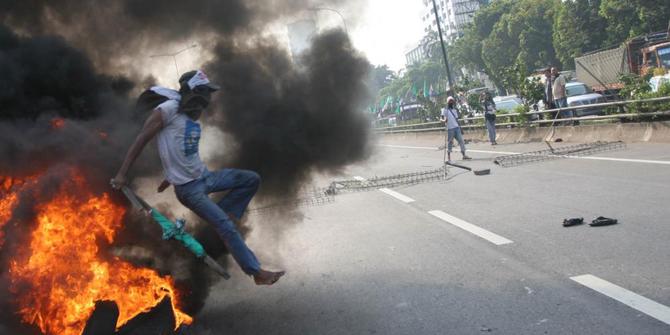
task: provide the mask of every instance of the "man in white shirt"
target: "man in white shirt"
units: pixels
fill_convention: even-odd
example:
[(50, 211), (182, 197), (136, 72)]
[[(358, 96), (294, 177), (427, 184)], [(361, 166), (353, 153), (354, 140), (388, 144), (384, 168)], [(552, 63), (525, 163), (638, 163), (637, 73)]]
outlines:
[(455, 99), (450, 96), (447, 99), (447, 107), (442, 109), (442, 120), (445, 124), (448, 136), (447, 151), (448, 157), (447, 159), (450, 163), (451, 159), (452, 143), (454, 138), (458, 141), (461, 151), (463, 160), (467, 160), (472, 159), (466, 155), (466, 150), (462, 133), (461, 128), (458, 122), (458, 111), (455, 107)]
[[(558, 68), (554, 67), (550, 70), (553, 78), (552, 87), (552, 92), (554, 103), (556, 108), (567, 108), (566, 84), (566, 80), (565, 76), (561, 75)], [(563, 111), (561, 113), (564, 118), (572, 117), (572, 111)]]
[[(260, 184), (260, 176), (252, 171), (228, 168), (217, 171), (209, 171), (201, 160), (199, 154), (199, 144), (201, 133), (199, 118), (209, 104), (211, 93), (218, 90), (218, 86), (211, 84), (203, 71), (191, 71), (184, 74), (179, 80), (181, 87), (177, 96), (158, 105), (147, 119), (142, 130), (131, 146), (121, 167), (111, 184), (120, 187), (127, 183), (127, 172), (147, 144), (156, 136), (166, 181), (159, 188), (159, 193), (171, 184), (179, 201), (206, 221), (213, 225), (228, 250), (244, 272), (252, 277), (257, 285), (272, 285), (284, 275), (283, 271), (273, 272), (262, 269), (260, 263), (252, 251), (248, 247), (235, 226), (233, 220), (240, 220)], [(207, 194), (223, 191), (230, 191), (218, 202), (212, 201)]]

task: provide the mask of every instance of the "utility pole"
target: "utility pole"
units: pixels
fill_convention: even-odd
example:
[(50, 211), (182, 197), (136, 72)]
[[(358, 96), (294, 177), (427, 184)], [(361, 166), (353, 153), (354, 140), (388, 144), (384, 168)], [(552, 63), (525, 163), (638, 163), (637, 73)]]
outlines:
[(450, 95), (453, 95), (453, 81), (448, 61), (446, 49), (444, 43), (443, 36), (441, 28), (437, 5), (436, 4), (436, 0), (432, 0), (436, 22), (438, 30), (439, 38), (445, 65), (449, 84), (449, 91)]
[(323, 11), (330, 11), (335, 13), (341, 18), (345, 32), (347, 35), (349, 34), (348, 29), (345, 18), (344, 17), (338, 10), (332, 8), (324, 7), (312, 7), (307, 9), (314, 11), (322, 10)]

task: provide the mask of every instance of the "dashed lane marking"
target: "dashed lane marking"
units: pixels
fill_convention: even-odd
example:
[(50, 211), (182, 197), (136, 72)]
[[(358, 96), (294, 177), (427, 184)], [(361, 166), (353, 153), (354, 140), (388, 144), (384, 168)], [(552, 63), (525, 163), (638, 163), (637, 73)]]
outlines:
[(670, 307), (663, 305), (645, 297), (590, 274), (569, 277), (574, 281), (626, 305), (650, 316), (669, 325), (670, 325)]
[(406, 203), (410, 203), (415, 201), (415, 200), (411, 198), (397, 192), (389, 189), (387, 188), (381, 188), (380, 191), (385, 193), (397, 199)]
[(428, 212), (430, 214), (444, 221), (462, 229), (471, 233), (492, 243), (496, 245), (501, 245), (513, 243), (513, 241), (482, 228), (458, 218), (439, 210), (433, 210)]

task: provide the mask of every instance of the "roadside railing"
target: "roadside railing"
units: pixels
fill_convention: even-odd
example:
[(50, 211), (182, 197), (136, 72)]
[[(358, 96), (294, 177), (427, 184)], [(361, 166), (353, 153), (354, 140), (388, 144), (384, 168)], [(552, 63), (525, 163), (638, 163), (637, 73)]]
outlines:
[[(620, 101), (583, 105), (529, 112), (521, 114), (515, 113), (496, 114), (497, 120), (507, 118), (507, 122), (496, 122), (496, 128), (501, 127), (512, 127), (537, 125), (557, 123), (567, 121), (578, 121), (605, 120), (633, 118), (656, 116), (665, 116), (670, 115), (670, 111), (644, 112), (637, 112), (633, 113), (625, 111), (625, 106), (636, 104), (643, 104), (665, 102), (670, 102), (670, 97), (660, 97), (647, 99)], [(444, 130), (444, 122), (440, 121), (390, 127), (375, 128), (375, 132), (384, 133), (425, 132), (431, 131)], [(564, 118), (557, 118), (562, 112), (586, 109), (602, 108), (619, 107), (618, 112), (606, 115), (598, 115)], [(484, 128), (486, 124), (477, 122), (486, 118), (483, 116), (460, 118), (459, 122), (464, 129), (479, 128)], [(548, 118), (541, 119), (542, 114), (551, 114)], [(538, 115), (538, 120), (529, 120), (533, 118), (533, 115)], [(522, 117), (528, 120), (515, 120)]]

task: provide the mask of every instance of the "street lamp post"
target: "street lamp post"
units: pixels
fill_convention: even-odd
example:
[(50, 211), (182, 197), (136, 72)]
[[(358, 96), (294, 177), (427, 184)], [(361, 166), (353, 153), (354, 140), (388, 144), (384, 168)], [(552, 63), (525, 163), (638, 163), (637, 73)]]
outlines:
[(316, 11), (321, 10), (330, 11), (335, 13), (341, 18), (345, 31), (347, 34), (348, 36), (348, 29), (345, 18), (344, 17), (339, 11), (331, 8), (323, 7), (311, 7), (310, 10)]
[(167, 57), (172, 57), (175, 67), (177, 73), (177, 77), (181, 76), (180, 75), (177, 62), (176, 60), (176, 56), (184, 52), (193, 48), (197, 47), (197, 43), (193, 43), (193, 44), (178, 51), (171, 53), (152, 55), (151, 54), (150, 58)]
[(436, 22), (442, 51), (448, 79), (449, 85), (449, 91), (453, 93), (453, 82), (448, 61), (446, 49), (444, 43), (443, 36), (440, 23), (440, 20), (437, 7), (435, 0), (432, 0), (433, 5), (434, 9), (434, 13), (436, 18)]

